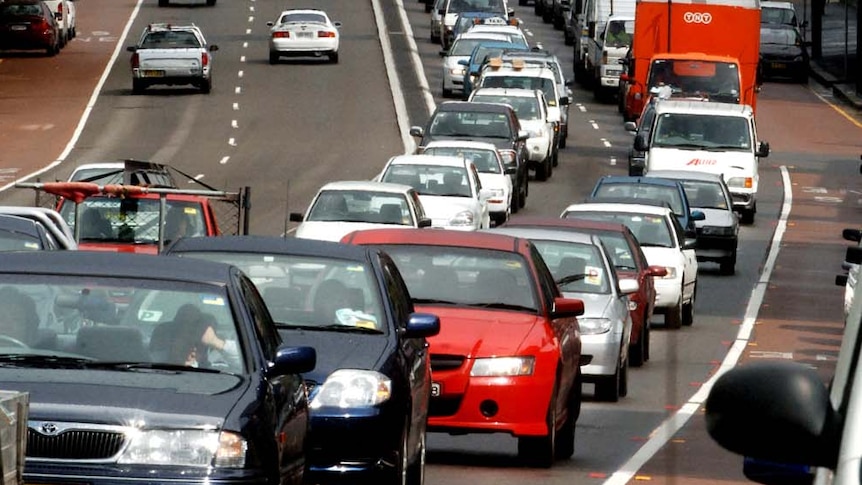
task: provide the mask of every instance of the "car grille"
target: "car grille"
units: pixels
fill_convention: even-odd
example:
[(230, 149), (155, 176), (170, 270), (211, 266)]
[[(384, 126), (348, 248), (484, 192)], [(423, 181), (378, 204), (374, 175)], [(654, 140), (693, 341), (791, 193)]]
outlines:
[(125, 444), (126, 436), (119, 427), (102, 427), (89, 424), (49, 423), (35, 423), (31, 422), (28, 431), (26, 450), (26, 457), (37, 459), (66, 460), (106, 460), (118, 454)]
[(432, 354), (430, 358), (431, 366), (432, 371), (445, 371), (457, 369), (461, 367), (466, 359), (465, 356), (440, 354)]

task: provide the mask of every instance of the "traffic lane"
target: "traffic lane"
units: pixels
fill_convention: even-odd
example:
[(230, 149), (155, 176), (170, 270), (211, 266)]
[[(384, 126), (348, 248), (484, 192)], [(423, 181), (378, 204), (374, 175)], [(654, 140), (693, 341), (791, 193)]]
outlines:
[[(106, 65), (128, 18), (137, 3), (133, 0), (89, 0), (77, 5), (78, 35), (55, 57), (44, 57), (40, 55), (4, 53), (0, 61), (0, 96), (4, 100), (0, 124), (0, 187), (45, 167), (59, 158), (70, 140)], [(0, 197), (4, 203), (10, 203), (20, 198), (9, 194), (16, 191), (7, 189)]]

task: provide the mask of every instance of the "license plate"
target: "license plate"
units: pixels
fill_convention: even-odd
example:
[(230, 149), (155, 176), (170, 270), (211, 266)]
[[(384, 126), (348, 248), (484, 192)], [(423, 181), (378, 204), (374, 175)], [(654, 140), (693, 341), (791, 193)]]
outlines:
[(786, 65), (787, 64), (774, 62), (770, 64), (771, 68), (776, 69), (782, 69), (786, 68)]
[(298, 32), (297, 35), (298, 38), (311, 38), (313, 37), (313, 33), (311, 32)]
[(164, 71), (158, 70), (145, 70), (141, 73), (143, 77), (164, 77)]
[(27, 26), (25, 25), (11, 25), (10, 28), (10, 30), (17, 31), (22, 31), (27, 30)]
[(441, 393), (441, 387), (440, 383), (434, 382), (431, 385), (431, 397), (439, 397)]

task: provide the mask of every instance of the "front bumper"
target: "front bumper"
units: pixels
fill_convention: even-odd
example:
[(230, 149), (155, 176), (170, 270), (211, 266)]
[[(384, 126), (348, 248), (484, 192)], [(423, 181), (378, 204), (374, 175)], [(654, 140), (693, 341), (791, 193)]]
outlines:
[(541, 136), (539, 137), (531, 137), (527, 139), (526, 143), (528, 151), (530, 164), (531, 168), (535, 168), (539, 164), (543, 163), (550, 155), (551, 139), (550, 137)]
[(738, 236), (721, 236), (705, 235), (699, 230), (697, 237), (696, 256), (698, 261), (720, 261), (725, 258), (730, 256), (737, 250)]
[(656, 292), (654, 308), (656, 312), (661, 313), (664, 309), (675, 307), (681, 299), (681, 276), (682, 268), (678, 269), (679, 274), (676, 278), (654, 278), (654, 284)]
[(585, 381), (590, 382), (590, 377), (602, 377), (612, 375), (617, 371), (620, 354), (622, 333), (611, 331), (602, 334), (590, 335), (581, 334), (582, 348), (582, 354), (587, 355), (593, 355), (589, 365), (581, 366), (581, 371)]
[(756, 193), (750, 189), (738, 188), (729, 188), (731, 194), (734, 210), (750, 210), (754, 208), (756, 203)]

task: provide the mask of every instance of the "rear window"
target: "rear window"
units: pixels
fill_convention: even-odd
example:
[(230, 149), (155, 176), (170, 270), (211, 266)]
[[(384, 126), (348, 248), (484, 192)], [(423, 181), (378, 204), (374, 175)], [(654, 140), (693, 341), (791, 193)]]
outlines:
[(144, 48), (197, 48), (201, 47), (201, 43), (194, 33), (186, 31), (158, 31), (148, 33), (142, 42), (141, 47)]
[(6, 16), (10, 17), (21, 16), (41, 16), (43, 11), (39, 4), (6, 4), (0, 3), (0, 16)]
[(672, 211), (676, 214), (685, 214), (682, 198), (677, 187), (662, 185), (657, 185), (642, 183), (601, 183), (592, 196), (596, 198), (615, 198), (636, 199), (631, 201), (636, 204), (638, 199), (644, 199), (669, 202)]

